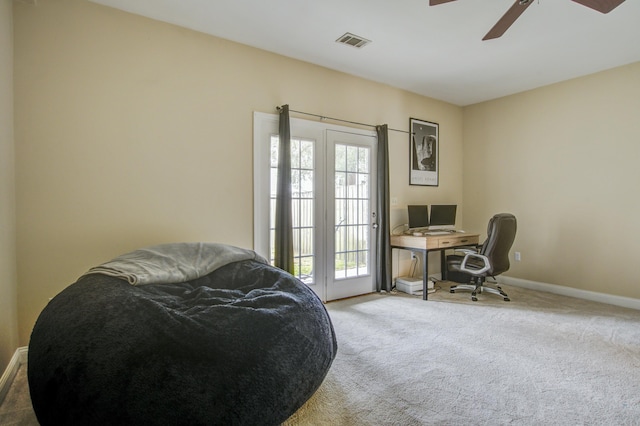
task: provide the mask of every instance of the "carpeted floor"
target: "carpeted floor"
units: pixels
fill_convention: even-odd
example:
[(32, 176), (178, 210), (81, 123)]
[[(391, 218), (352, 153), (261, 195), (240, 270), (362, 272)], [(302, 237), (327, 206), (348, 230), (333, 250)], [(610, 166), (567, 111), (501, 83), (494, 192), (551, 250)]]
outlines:
[[(449, 294), (447, 290), (437, 292), (426, 302), (417, 297), (403, 294), (374, 294), (330, 303), (326, 305), (335, 326), (339, 347), (337, 358), (319, 391), (285, 425), (448, 425), (452, 424), (491, 425), (513, 424), (518, 425), (640, 425), (640, 311), (512, 287), (504, 287), (512, 301), (508, 303), (493, 295), (479, 295), (479, 302), (471, 302), (468, 293)], [(0, 425), (36, 425), (32, 412), (16, 406), (16, 395), (28, 395), (22, 368), (0, 410)]]
[(27, 383), (26, 370), (26, 365), (21, 365), (18, 370), (11, 387), (5, 398), (0, 406), (0, 425), (5, 426), (34, 426), (39, 425), (31, 406), (31, 402)]
[(437, 292), (426, 302), (414, 296), (375, 294), (327, 304), (338, 336), (338, 355), (320, 390), (289, 420), (288, 425), (505, 425), (640, 425), (640, 311), (528, 290), (504, 286), (512, 302), (488, 294), (479, 296), (479, 302), (470, 302), (469, 293), (450, 294), (447, 290)]

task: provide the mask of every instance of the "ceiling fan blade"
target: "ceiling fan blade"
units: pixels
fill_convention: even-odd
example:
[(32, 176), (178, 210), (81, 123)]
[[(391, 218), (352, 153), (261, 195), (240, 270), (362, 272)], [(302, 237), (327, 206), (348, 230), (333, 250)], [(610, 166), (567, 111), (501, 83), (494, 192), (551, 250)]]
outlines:
[(456, 0), (430, 0), (429, 5), (432, 6), (433, 6), (446, 3), (449, 2), (454, 1)]
[(624, 2), (626, 0), (572, 0), (575, 2), (595, 10), (605, 14), (608, 13)]
[(506, 31), (533, 2), (533, 0), (516, 0), (514, 4), (511, 7), (500, 19), (484, 37), (482, 40), (487, 40), (497, 38), (503, 35)]

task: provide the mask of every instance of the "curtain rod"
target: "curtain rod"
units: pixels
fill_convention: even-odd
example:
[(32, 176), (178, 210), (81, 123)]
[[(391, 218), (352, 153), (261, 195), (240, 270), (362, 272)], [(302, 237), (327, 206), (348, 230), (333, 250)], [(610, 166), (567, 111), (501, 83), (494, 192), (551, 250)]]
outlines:
[[(346, 120), (335, 118), (320, 115), (316, 114), (289, 109), (290, 112), (317, 117), (321, 120), (329, 120), (357, 125), (365, 126), (369, 127), (376, 128), (376, 125), (374, 125), (363, 123)], [(413, 134), (412, 132), (390, 128), (388, 130), (402, 133)], [(283, 108), (280, 105), (275, 108), (279, 111)]]

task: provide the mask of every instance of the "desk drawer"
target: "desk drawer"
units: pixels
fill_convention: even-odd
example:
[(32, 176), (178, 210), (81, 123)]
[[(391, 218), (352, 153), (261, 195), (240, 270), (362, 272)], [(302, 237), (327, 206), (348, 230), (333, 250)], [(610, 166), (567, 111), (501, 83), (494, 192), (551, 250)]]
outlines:
[(438, 239), (438, 248), (457, 247), (455, 246), (473, 245), (478, 244), (479, 240), (478, 236), (466, 235), (457, 235), (453, 236), (444, 236)]
[(398, 247), (405, 247), (408, 249), (414, 248), (422, 250), (432, 250), (438, 248), (438, 241), (436, 238), (421, 236), (403, 235), (398, 236), (391, 236), (391, 245)]

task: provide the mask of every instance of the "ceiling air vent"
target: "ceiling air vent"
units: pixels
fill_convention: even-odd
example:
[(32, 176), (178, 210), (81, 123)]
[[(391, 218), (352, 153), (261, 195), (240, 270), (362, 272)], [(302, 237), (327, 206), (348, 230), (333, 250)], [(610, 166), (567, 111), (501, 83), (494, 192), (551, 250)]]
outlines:
[(345, 34), (336, 40), (336, 42), (344, 44), (358, 48), (361, 48), (371, 42), (371, 40), (366, 39), (362, 37), (349, 33), (345, 33)]

